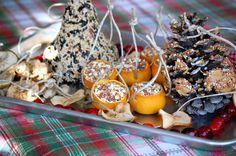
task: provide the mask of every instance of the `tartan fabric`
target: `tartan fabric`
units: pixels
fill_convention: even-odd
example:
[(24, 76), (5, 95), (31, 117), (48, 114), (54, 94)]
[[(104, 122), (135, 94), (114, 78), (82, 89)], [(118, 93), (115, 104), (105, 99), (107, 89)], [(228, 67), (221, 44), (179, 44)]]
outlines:
[[(186, 146), (175, 145), (161, 142), (156, 139), (149, 139), (99, 128), (92, 127), (38, 115), (30, 114), (8, 109), (0, 108), (0, 155), (123, 155), (141, 155), (145, 156), (152, 155), (178, 155), (182, 156), (203, 155), (234, 155), (236, 151), (214, 152), (209, 152), (190, 148)], [(135, 8), (139, 19), (138, 32), (147, 33), (155, 29), (155, 25), (153, 16), (157, 8), (163, 7), (166, 14), (170, 13), (175, 16), (184, 12), (198, 12), (209, 17), (208, 26), (209, 28), (217, 26), (236, 27), (236, 0), (200, 0), (196, 1), (192, 0), (185, 0), (181, 1), (167, 0), (163, 1), (157, 0), (113, 0), (115, 8), (114, 12), (115, 18), (121, 29), (129, 31), (130, 29), (128, 23), (131, 8)], [(18, 38), (24, 28), (31, 26), (36, 26), (43, 27), (53, 22), (47, 14), (47, 8), (52, 4), (58, 2), (65, 2), (65, 0), (0, 0), (0, 41), (9, 47), (17, 43)], [(105, 13), (106, 9), (105, 0), (93, 0), (99, 11), (100, 15)], [(235, 32), (223, 31), (223, 34), (234, 43), (236, 43)], [(234, 51), (230, 55), (236, 65), (236, 56)], [(166, 27), (168, 23), (167, 15), (163, 15), (163, 19)], [(57, 10), (59, 14), (63, 12), (62, 8)]]

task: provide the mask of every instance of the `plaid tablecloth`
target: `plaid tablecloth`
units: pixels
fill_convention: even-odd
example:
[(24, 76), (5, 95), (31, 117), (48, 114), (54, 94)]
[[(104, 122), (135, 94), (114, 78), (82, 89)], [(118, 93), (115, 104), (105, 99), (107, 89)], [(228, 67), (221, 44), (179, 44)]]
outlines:
[[(225, 155), (235, 155), (236, 151), (211, 152), (194, 149), (181, 145), (175, 145), (161, 142), (155, 139), (148, 139), (127, 134), (119, 133), (114, 131), (77, 124), (53, 118), (38, 115), (30, 114), (10, 109), (0, 108), (0, 155), (78, 155), (138, 155), (142, 156), (157, 155), (171, 155), (175, 156), (212, 155), (218, 156)], [(128, 22), (131, 8), (135, 8), (139, 19), (139, 32), (146, 32), (153, 31), (155, 27), (153, 16), (157, 8), (163, 7), (165, 13), (170, 13), (175, 16), (184, 12), (198, 12), (209, 17), (208, 27), (223, 26), (236, 28), (236, 0), (198, 0), (200, 1), (190, 0), (177, 1), (171, 0), (120, 0), (112, 0), (115, 6), (114, 15), (121, 29), (125, 30), (129, 30)], [(65, 2), (65, 0), (0, 0), (0, 41), (9, 47), (16, 44), (23, 29), (30, 26), (46, 26), (54, 21), (47, 15), (47, 8), (52, 4), (58, 2)], [(93, 0), (101, 14), (106, 12), (105, 0)], [(232, 42), (236, 43), (236, 32), (222, 32)], [(162, 19), (168, 24), (168, 19), (165, 14)], [(58, 13), (62, 13), (62, 9), (58, 9)], [(232, 52), (231, 57), (236, 57)]]

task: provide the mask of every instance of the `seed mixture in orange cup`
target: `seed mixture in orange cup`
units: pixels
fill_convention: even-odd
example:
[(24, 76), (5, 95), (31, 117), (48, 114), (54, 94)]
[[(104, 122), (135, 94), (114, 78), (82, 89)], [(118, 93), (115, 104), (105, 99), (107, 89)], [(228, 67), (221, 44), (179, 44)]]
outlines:
[[(106, 110), (106, 108), (113, 109), (115, 109), (118, 104), (122, 103), (126, 103), (127, 101), (128, 96), (129, 92), (126, 86), (120, 82), (116, 80), (110, 80), (104, 79), (95, 83), (91, 91), (91, 96), (93, 101), (92, 103), (95, 108), (102, 110)], [(104, 106), (106, 107), (103, 107)]]
[(122, 65), (123, 67), (123, 68), (120, 74), (121, 76), (124, 80), (128, 86), (132, 86), (134, 83), (144, 81), (149, 81), (151, 77), (151, 69), (149, 64), (146, 60), (138, 58), (138, 65), (136, 68), (136, 58), (134, 57), (127, 57), (129, 58), (125, 58)]
[[(131, 87), (130, 92), (130, 100), (131, 108), (138, 113), (147, 115), (152, 114), (158, 113), (160, 109), (164, 108), (166, 101), (165, 93), (161, 85), (160, 85), (156, 83), (150, 85), (145, 89), (139, 92), (138, 93), (137, 91), (148, 83), (149, 82), (139, 82), (141, 83), (136, 83)], [(136, 91), (137, 93), (135, 93)]]
[(116, 69), (112, 67), (112, 63), (107, 61), (101, 60), (96, 60), (87, 64), (85, 68), (84, 68), (82, 72), (83, 78), (83, 82), (85, 86), (89, 89), (91, 89), (93, 85), (97, 80), (102, 79), (108, 79), (115, 80), (116, 78)]
[(145, 59), (150, 65), (153, 64), (154, 61), (159, 58), (157, 51), (153, 48), (147, 47), (143, 49), (140, 54), (140, 58)]

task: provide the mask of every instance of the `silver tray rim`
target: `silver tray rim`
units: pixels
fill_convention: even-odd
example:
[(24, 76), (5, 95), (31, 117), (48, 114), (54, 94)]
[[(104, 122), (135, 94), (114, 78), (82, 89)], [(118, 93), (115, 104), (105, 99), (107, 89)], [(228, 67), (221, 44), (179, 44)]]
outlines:
[[(170, 131), (156, 128), (151, 128), (140, 125), (134, 123), (126, 122), (114, 122), (106, 120), (101, 117), (88, 114), (81, 112), (77, 112), (72, 110), (68, 110), (61, 108), (59, 108), (42, 104), (36, 104), (36, 103), (0, 96), (0, 106), (9, 109), (15, 109), (21, 111), (34, 114), (47, 116), (48, 117), (52, 117), (72, 122), (85, 124), (86, 125), (113, 130), (123, 133), (126, 133), (143, 137), (154, 138), (158, 138), (158, 140), (169, 143), (180, 145), (187, 145), (191, 147), (211, 151), (219, 151), (226, 150), (232, 148), (236, 151), (236, 138), (228, 140), (215, 140), (205, 139), (197, 137), (194, 137), (183, 134)], [(17, 109), (15, 107), (19, 106)], [(75, 121), (78, 120), (80, 121)]]

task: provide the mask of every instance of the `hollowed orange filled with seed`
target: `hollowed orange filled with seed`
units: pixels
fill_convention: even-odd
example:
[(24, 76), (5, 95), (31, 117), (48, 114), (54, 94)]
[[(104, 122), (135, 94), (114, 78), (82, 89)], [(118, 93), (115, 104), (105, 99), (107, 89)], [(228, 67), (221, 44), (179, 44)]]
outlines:
[(137, 93), (135, 97), (134, 98), (134, 93), (147, 84), (147, 82), (139, 82), (141, 83), (137, 83), (132, 86), (130, 92), (130, 103), (133, 110), (141, 114), (145, 114), (146, 115), (158, 113), (160, 109), (164, 108), (166, 101), (165, 93), (161, 85), (160, 85), (156, 83), (152, 84), (145, 89), (140, 92)]
[(138, 62), (136, 66), (136, 58), (134, 57), (127, 57), (129, 58), (125, 58), (122, 65), (123, 65), (123, 68), (120, 74), (121, 76), (124, 80), (128, 86), (130, 86), (137, 82), (145, 81), (149, 81), (151, 77), (151, 69), (149, 64), (146, 60), (142, 59), (139, 58), (137, 62)]
[(141, 51), (140, 56), (140, 58), (144, 59), (150, 64), (152, 64), (155, 60), (159, 58), (157, 51), (153, 48), (147, 47), (142, 50), (144, 51)]
[(116, 69), (112, 67), (112, 66), (111, 62), (109, 62), (102, 60), (96, 60), (87, 64), (85, 68), (84, 68), (82, 72), (83, 76), (83, 81), (85, 86), (89, 89), (91, 89), (93, 85), (97, 80), (102, 79), (108, 79), (115, 80), (116, 78)]
[(128, 91), (125, 85), (120, 82), (116, 80), (110, 80), (104, 79), (95, 83), (91, 91), (91, 94), (93, 101), (92, 103), (94, 107), (98, 108), (97, 109), (105, 110), (107, 109), (102, 106), (103, 105), (106, 107), (111, 109), (115, 109), (118, 104), (127, 102), (128, 95)]
[[(161, 67), (161, 70), (156, 80), (157, 83), (162, 85), (163, 86), (164, 86), (166, 82), (165, 72)], [(157, 58), (153, 63), (151, 67), (152, 73), (152, 77), (154, 77), (158, 70), (159, 64), (159, 59)]]

